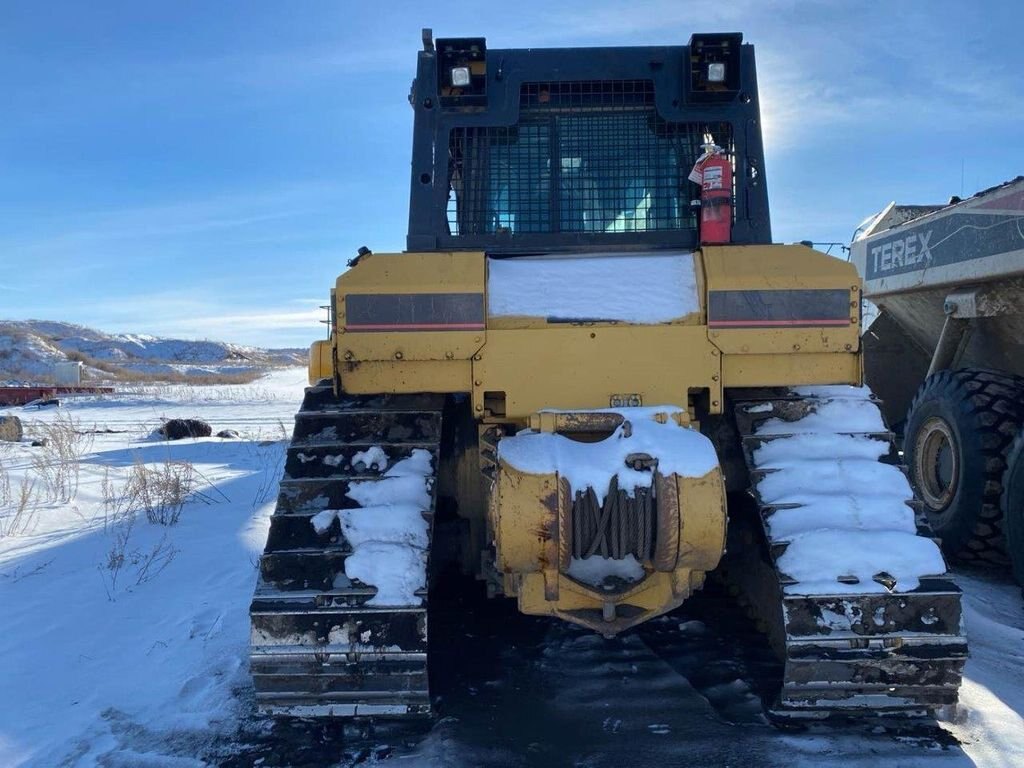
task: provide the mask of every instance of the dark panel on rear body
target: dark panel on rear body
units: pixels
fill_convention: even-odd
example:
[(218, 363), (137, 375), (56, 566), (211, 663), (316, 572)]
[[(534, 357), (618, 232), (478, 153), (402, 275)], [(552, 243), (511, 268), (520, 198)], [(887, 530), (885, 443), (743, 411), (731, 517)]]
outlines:
[(347, 294), (345, 300), (346, 331), (378, 331), (483, 330), (485, 318), (483, 293), (424, 293), (420, 294)]
[(809, 327), (820, 326), (847, 326), (850, 322), (850, 292), (845, 289), (801, 289), (797, 290), (740, 290), (710, 291), (709, 296), (708, 321), (709, 327), (730, 328)]

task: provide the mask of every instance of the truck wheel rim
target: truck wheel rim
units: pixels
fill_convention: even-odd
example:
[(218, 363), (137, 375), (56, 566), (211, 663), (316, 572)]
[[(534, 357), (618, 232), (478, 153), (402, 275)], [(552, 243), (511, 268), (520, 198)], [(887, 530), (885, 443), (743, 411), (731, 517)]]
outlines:
[(919, 489), (927, 506), (934, 511), (946, 509), (956, 492), (960, 469), (959, 457), (952, 431), (946, 421), (937, 417), (931, 417), (923, 424), (916, 441), (915, 460), (915, 474), (918, 480)]

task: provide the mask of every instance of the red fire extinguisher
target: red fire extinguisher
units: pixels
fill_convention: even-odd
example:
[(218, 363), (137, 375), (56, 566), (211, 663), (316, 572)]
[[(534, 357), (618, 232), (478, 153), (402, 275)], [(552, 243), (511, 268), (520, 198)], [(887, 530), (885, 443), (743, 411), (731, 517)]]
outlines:
[(722, 244), (731, 242), (732, 196), (732, 164), (722, 148), (715, 144), (710, 134), (704, 134), (704, 153), (697, 161), (689, 177), (693, 181), (701, 185), (700, 244)]

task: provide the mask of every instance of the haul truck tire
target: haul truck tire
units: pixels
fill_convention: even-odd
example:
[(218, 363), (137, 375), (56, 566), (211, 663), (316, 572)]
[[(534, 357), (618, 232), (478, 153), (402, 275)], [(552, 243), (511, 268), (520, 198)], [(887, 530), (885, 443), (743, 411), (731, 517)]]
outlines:
[(1024, 429), (1015, 440), (1008, 454), (1006, 470), (1003, 477), (1001, 506), (1005, 536), (1008, 554), (1011, 561), (1014, 575), (1018, 583), (1024, 586)]
[(924, 502), (928, 520), (949, 556), (965, 561), (1002, 565), (1007, 563), (1000, 500), (1009, 451), (1024, 419), (1024, 378), (982, 369), (943, 370), (928, 377), (915, 396), (908, 415), (903, 449), (912, 481)]

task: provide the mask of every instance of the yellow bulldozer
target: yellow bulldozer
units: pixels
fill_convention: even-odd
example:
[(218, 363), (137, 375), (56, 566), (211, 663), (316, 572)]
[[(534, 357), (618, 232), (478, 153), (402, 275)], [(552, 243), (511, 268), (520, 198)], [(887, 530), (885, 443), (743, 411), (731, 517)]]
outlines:
[(712, 575), (723, 580), (757, 621), (783, 663), (767, 709), (778, 718), (921, 714), (955, 703), (966, 651), (959, 595), (927, 530), (875, 401), (862, 386), (861, 283), (853, 266), (805, 246), (771, 244), (754, 53), (739, 34), (699, 34), (679, 46), (565, 49), (489, 49), (484, 38), (436, 39), (426, 30), (409, 99), (415, 114), (407, 251), (394, 255), (361, 250), (331, 290), (329, 338), (311, 346), (310, 381), (296, 424), (251, 608), (251, 669), (259, 707), (270, 714), (310, 717), (415, 716), (433, 712), (428, 682), (431, 576), (442, 558), (455, 559), (495, 597), (515, 598), (521, 611), (576, 623), (608, 637), (681, 606)]

